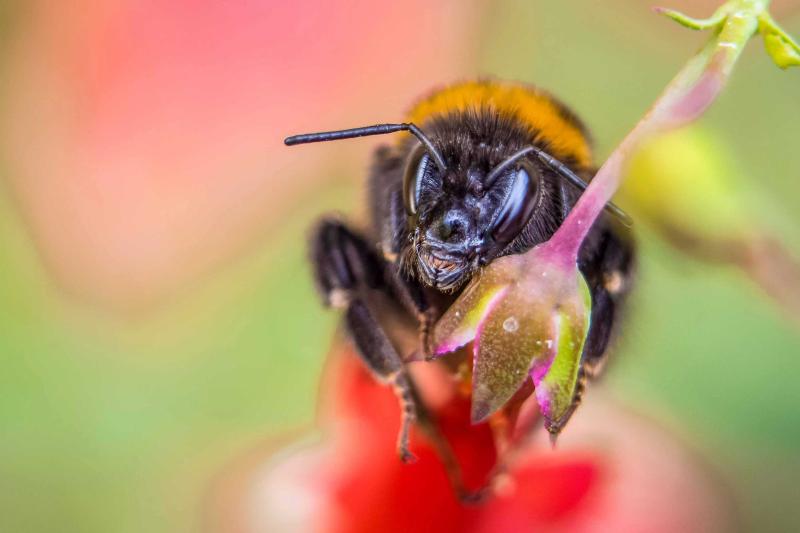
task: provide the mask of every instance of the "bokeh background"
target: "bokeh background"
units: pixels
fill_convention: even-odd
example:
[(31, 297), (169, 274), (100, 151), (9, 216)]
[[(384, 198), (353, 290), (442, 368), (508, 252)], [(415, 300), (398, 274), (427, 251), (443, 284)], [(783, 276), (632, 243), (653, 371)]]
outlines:
[[(531, 81), (559, 94), (592, 128), (601, 160), (631, 127), (703, 38), (652, 13), (647, 0), (385, 2), (347, 1), (140, 2), (128, 0), (58, 2), (5, 0), (0, 7), (0, 416), (0, 531), (224, 531), (232, 496), (226, 492), (230, 479), (270, 448), (313, 427), (317, 385), (337, 319), (321, 308), (312, 290), (305, 255), (306, 229), (317, 215), (334, 209), (356, 215), (363, 210), (363, 176), (375, 139), (285, 150), (280, 141), (285, 134), (398, 120), (413, 101), (433, 86), (482, 74)], [(625, 334), (603, 385), (624, 402), (670, 428), (703, 455), (735, 498), (746, 530), (800, 531), (797, 480), (800, 476), (800, 330), (736, 270), (703, 264), (672, 249), (645, 227), (640, 227), (641, 271)], [(779, 73), (756, 41), (745, 53), (730, 87), (702, 122), (735, 157), (733, 167), (757, 222), (771, 228), (800, 255), (800, 150), (800, 79), (797, 72)], [(773, 12), (789, 31), (800, 35), (800, 1), (775, 1)], [(712, 12), (714, 1), (673, 0), (668, 4), (699, 16)]]

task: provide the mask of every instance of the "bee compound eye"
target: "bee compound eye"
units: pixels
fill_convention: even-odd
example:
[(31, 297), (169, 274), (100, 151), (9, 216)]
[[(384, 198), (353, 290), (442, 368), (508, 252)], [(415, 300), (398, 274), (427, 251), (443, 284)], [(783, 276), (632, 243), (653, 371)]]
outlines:
[(417, 214), (422, 183), (428, 174), (433, 171), (433, 163), (424, 146), (420, 145), (411, 155), (405, 170), (403, 182), (403, 199), (405, 208), (408, 215), (412, 216)]
[(490, 233), (495, 242), (502, 244), (509, 243), (516, 237), (529, 221), (539, 202), (539, 175), (536, 169), (527, 162), (523, 162), (514, 169), (513, 182), (507, 195), (490, 228)]

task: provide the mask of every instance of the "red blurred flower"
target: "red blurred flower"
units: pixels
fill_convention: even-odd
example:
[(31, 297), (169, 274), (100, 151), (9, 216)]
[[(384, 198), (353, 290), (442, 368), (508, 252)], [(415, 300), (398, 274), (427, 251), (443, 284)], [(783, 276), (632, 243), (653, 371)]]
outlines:
[[(325, 440), (320, 444), (291, 447), (265, 463), (262, 457), (248, 463), (233, 484), (223, 485), (226, 503), (220, 530), (233, 531), (357, 533), (362, 532), (571, 532), (617, 531), (654, 532), (707, 532), (731, 530), (730, 504), (709, 477), (706, 468), (673, 438), (646, 421), (618, 409), (594, 393), (580, 409), (561, 438), (556, 452), (543, 440), (534, 440), (517, 451), (507, 470), (494, 484), (494, 494), (475, 504), (463, 504), (455, 495), (442, 462), (429, 441), (421, 433), (412, 434), (412, 450), (419, 460), (410, 466), (399, 461), (395, 447), (400, 414), (392, 391), (375, 382), (348, 348), (333, 356), (322, 401)], [(424, 398), (433, 410), (462, 467), (466, 485), (474, 489), (483, 485), (499, 456), (488, 424), (470, 425), (468, 400), (439, 362), (411, 365)]]

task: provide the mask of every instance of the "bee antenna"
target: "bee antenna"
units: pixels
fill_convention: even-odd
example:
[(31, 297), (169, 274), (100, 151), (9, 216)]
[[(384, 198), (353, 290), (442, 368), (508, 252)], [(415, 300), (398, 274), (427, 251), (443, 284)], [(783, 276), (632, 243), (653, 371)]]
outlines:
[[(505, 172), (520, 159), (531, 153), (535, 154), (539, 160), (573, 185), (583, 191), (588, 187), (588, 183), (575, 174), (568, 166), (551, 155), (535, 146), (528, 146), (510, 156), (494, 168), (485, 179), (485, 187), (488, 188), (501, 175)], [(605, 209), (615, 216), (627, 227), (631, 227), (633, 223), (632, 218), (627, 213), (612, 202), (608, 202), (605, 206)]]
[[(535, 147), (532, 147), (540, 161), (544, 163), (572, 184), (583, 191), (588, 187), (588, 183), (575, 174), (572, 170), (559, 160), (547, 153)], [(603, 208), (618, 218), (623, 225), (630, 228), (633, 224), (633, 219), (627, 213), (612, 202), (607, 202)]]
[(484, 180), (484, 189), (490, 188), (497, 178), (503, 174), (520, 159), (532, 152), (538, 150), (533, 146), (530, 146), (518, 151), (507, 158), (491, 170)]
[(446, 171), (446, 165), (444, 159), (439, 151), (435, 147), (429, 138), (413, 123), (400, 123), (398, 124), (379, 124), (370, 126), (325, 132), (303, 134), (287, 137), (283, 142), (288, 146), (311, 143), (353, 138), (366, 136), (387, 134), (402, 131), (408, 131), (416, 137), (425, 147), (430, 154), (440, 171)]

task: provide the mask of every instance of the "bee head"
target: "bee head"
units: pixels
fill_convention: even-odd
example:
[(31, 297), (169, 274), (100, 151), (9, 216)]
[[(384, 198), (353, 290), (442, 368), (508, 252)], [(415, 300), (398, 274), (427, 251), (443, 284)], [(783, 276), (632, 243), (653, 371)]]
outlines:
[[(292, 145), (406, 131), (413, 135), (401, 148), (405, 169), (403, 177), (403, 198), (407, 219), (407, 244), (401, 255), (403, 263), (425, 284), (444, 292), (458, 290), (474, 273), (497, 257), (526, 249), (549, 238), (563, 220), (575, 196), (565, 194), (564, 179), (581, 190), (587, 186), (568, 166), (547, 153), (547, 143), (536, 142), (538, 132), (512, 114), (502, 114), (490, 109), (477, 109), (438, 116), (424, 123), (425, 133), (412, 123), (386, 124), (343, 130), (298, 135), (287, 138), (284, 143)], [(612, 204), (608, 205), (616, 215), (627, 218)]]
[(540, 163), (530, 158), (532, 153), (517, 154), (530, 144), (530, 132), (512, 121), (472, 113), (447, 116), (426, 125), (430, 142), (445, 165), (438, 165), (436, 156), (422, 142), (409, 145), (403, 182), (403, 194), (409, 229), (409, 247), (404, 257), (422, 282), (441, 291), (454, 291), (468, 281), (479, 268), (503, 253), (537, 213), (552, 219), (548, 199), (558, 201), (554, 188), (546, 184)]

